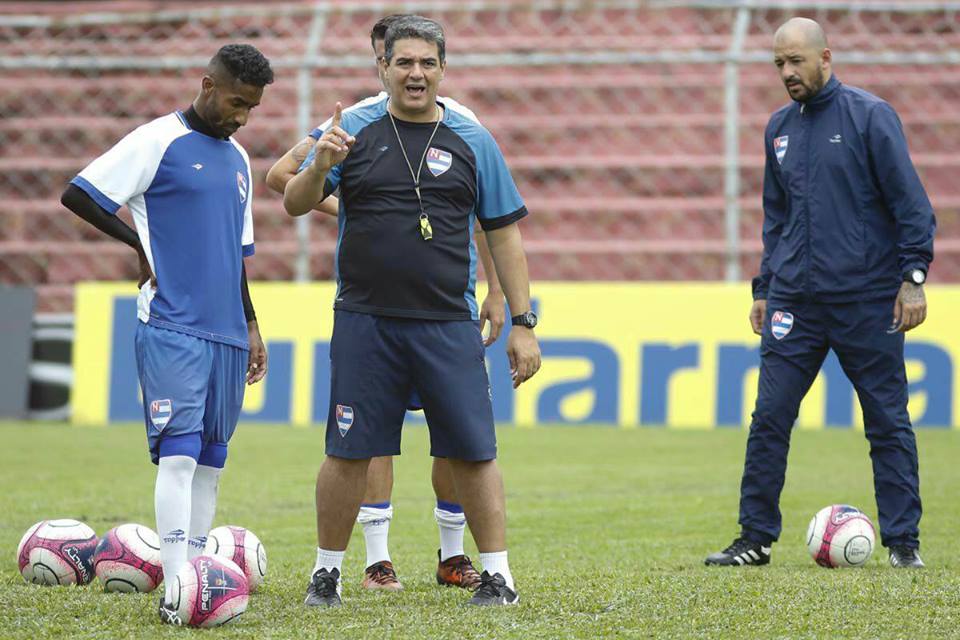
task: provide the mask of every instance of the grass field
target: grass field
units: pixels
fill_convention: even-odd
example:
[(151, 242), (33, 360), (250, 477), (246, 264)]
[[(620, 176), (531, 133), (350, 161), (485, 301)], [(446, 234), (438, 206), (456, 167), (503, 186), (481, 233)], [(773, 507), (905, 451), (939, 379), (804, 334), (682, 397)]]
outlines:
[(210, 632), (161, 627), (155, 613), (156, 595), (104, 594), (96, 583), (82, 588), (43, 588), (25, 584), (17, 572), (14, 550), (27, 526), (42, 518), (69, 517), (84, 520), (100, 534), (117, 524), (134, 520), (154, 527), (152, 493), (154, 469), (147, 459), (142, 428), (79, 429), (49, 425), (0, 424), (0, 638), (155, 638), (191, 636), (238, 638), (488, 637), (493, 638), (620, 637), (813, 638), (943, 638), (960, 636), (960, 581), (957, 534), (960, 529), (960, 432), (923, 431), (918, 434), (925, 513), (921, 526), (926, 571), (890, 570), (881, 548), (863, 570), (827, 570), (814, 566), (803, 545), (807, 521), (818, 508), (834, 502), (850, 502), (876, 517), (867, 447), (861, 433), (845, 431), (797, 432), (783, 501), (784, 531), (768, 568), (707, 569), (702, 557), (730, 542), (736, 532), (736, 508), (745, 434), (740, 431), (624, 431), (596, 428), (502, 429), (498, 435), (508, 497), (510, 559), (522, 599), (519, 608), (477, 611), (464, 607), (465, 592), (437, 587), (433, 579), (437, 544), (425, 431), (414, 427), (405, 434), (404, 455), (397, 460), (391, 552), (406, 590), (396, 594), (364, 593), (359, 586), (364, 562), (362, 536), (358, 528), (345, 561), (344, 607), (339, 610), (307, 610), (301, 603), (314, 552), (313, 478), (323, 449), (320, 430), (242, 426), (233, 442), (215, 524), (241, 524), (258, 533), (270, 556), (267, 580), (237, 624)]

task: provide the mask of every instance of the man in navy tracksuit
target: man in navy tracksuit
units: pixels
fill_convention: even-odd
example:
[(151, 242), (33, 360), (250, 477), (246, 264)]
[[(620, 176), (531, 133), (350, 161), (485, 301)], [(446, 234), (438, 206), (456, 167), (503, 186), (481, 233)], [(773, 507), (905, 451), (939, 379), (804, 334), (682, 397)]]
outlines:
[(741, 535), (727, 549), (709, 556), (705, 564), (735, 566), (769, 563), (772, 544), (782, 531), (778, 501), (784, 482), (790, 434), (802, 401), (830, 349), (834, 350), (859, 396), (872, 461), (882, 544), (890, 549), (889, 562), (896, 567), (921, 567), (918, 525), (921, 515), (916, 444), (907, 409), (907, 384), (903, 355), (905, 333), (925, 320), (926, 304), (922, 287), (933, 253), (935, 215), (910, 159), (901, 123), (891, 105), (865, 91), (841, 84), (831, 73), (831, 54), (821, 27), (812, 20), (794, 18), (779, 28), (774, 39), (775, 61), (793, 102), (772, 115), (765, 134), (763, 257), (759, 276), (752, 281), (754, 302), (750, 317), (755, 332), (761, 335), (761, 365), (758, 396), (748, 439), (740, 502)]

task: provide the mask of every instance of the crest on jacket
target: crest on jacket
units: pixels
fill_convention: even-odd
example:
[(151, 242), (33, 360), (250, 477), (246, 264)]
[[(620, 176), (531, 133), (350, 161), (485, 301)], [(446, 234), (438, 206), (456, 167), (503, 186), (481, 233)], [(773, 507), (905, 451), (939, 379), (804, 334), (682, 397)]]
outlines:
[(783, 160), (787, 151), (788, 145), (788, 140), (789, 136), (781, 136), (774, 139), (773, 144), (775, 154), (778, 164), (782, 165)]

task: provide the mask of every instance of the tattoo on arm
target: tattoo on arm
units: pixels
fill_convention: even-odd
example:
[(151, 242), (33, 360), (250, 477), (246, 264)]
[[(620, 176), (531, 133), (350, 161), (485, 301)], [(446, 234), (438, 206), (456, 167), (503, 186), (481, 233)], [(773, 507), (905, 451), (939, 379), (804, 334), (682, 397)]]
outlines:
[(315, 141), (311, 138), (309, 138), (304, 140), (291, 150), (291, 156), (301, 165), (315, 144)]

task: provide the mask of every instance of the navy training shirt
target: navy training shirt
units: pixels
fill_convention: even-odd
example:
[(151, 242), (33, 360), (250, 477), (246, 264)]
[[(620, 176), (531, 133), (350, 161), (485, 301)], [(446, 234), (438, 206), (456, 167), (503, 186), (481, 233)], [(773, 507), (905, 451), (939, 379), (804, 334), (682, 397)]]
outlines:
[(824, 303), (894, 298), (906, 274), (917, 268), (926, 271), (932, 261), (936, 220), (932, 206), (910, 158), (906, 137), (896, 112), (887, 102), (861, 89), (844, 85), (834, 75), (815, 97), (804, 103), (791, 103), (772, 114), (765, 133), (766, 164), (763, 191), (763, 254), (760, 273), (754, 280), (754, 298), (815, 299)]
[[(424, 241), (420, 232), (420, 210), (411, 175), (386, 109), (389, 100), (385, 97), (342, 113), (341, 128), (357, 139), (346, 160), (329, 171), (324, 189), (325, 196), (340, 188), (339, 234), (335, 258), (338, 287), (334, 309), (378, 315), (433, 320), (478, 320), (475, 292), (477, 258), (472, 236), (477, 218), (485, 231), (504, 227), (524, 217), (528, 213), (497, 145), (490, 133), (472, 117), (447, 104), (420, 173), (421, 195), (433, 229), (433, 240)], [(414, 123), (396, 120), (396, 126), (411, 164), (415, 172), (436, 122)], [(314, 161), (312, 150), (302, 165), (301, 170)]]

